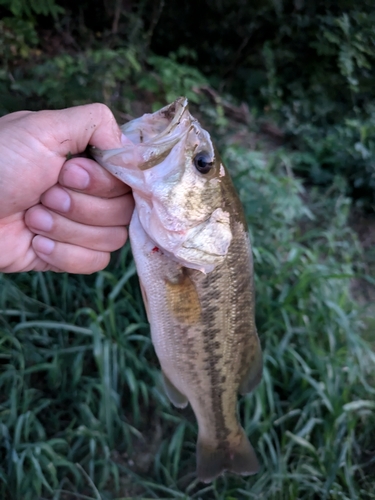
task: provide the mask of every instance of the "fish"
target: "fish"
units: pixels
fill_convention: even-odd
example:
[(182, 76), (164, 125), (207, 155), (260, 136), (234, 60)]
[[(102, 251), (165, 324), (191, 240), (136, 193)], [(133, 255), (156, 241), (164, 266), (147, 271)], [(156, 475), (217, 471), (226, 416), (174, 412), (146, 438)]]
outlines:
[(211, 482), (225, 472), (251, 476), (259, 471), (259, 463), (255, 452), (239, 421), (237, 406), (238, 394), (244, 395), (255, 389), (262, 377), (262, 352), (255, 322), (255, 300), (252, 252), (244, 211), (229, 174), (208, 133), (190, 113), (187, 98), (181, 97), (157, 112), (146, 114), (121, 126), (123, 147), (107, 151), (92, 149), (91, 153), (97, 162), (132, 188), (136, 206), (129, 226), (129, 235), (154, 347), (161, 366), (165, 392), (174, 406), (184, 408), (190, 403), (198, 424), (197, 455), (197, 478), (204, 482)]

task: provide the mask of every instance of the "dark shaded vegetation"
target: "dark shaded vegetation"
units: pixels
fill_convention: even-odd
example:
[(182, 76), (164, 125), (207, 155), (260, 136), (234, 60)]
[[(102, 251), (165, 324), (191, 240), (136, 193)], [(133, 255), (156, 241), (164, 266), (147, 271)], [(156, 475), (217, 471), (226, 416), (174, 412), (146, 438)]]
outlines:
[(247, 498), (284, 499), (375, 499), (375, 422), (374, 310), (365, 313), (350, 293), (354, 277), (373, 284), (373, 257), (365, 263), (362, 247), (347, 222), (353, 207), (371, 212), (375, 202), (375, 86), (375, 11), (372, 1), (221, 1), (187, 2), (167, 1), (57, 2), (53, 0), (0, 0), (0, 114), (22, 109), (56, 108), (97, 101), (110, 105), (121, 123), (185, 94), (220, 145), (245, 207), (254, 247), (257, 299), (257, 323), (265, 354), (265, 374), (259, 389), (239, 402), (241, 418), (263, 464), (260, 474), (251, 478), (222, 477), (212, 485), (197, 484), (194, 476), (196, 427), (191, 413), (173, 409), (159, 389), (158, 369), (128, 245), (114, 256), (108, 269), (90, 277), (35, 273), (0, 277), (0, 498), (16, 500), (93, 498), (98, 499), (145, 498), (239, 500)]
[[(246, 102), (255, 116), (266, 114), (281, 124), (289, 143), (296, 151), (293, 160), (294, 168), (315, 184), (330, 184), (336, 174), (347, 178), (349, 193), (368, 208), (374, 203), (374, 79), (375, 43), (374, 38), (375, 10), (371, 1), (348, 2), (306, 2), (302, 0), (257, 2), (231, 1), (180, 2), (171, 0), (131, 2), (114, 1), (109, 3), (36, 1), (3, 0), (0, 43), (0, 53), (3, 57), (1, 84), (4, 112), (27, 104), (35, 94), (43, 99), (33, 105), (65, 106), (67, 102), (95, 99), (106, 100), (107, 87), (87, 96), (86, 87), (99, 80), (123, 80), (127, 91), (130, 81), (155, 92), (160, 82), (148, 81), (149, 69), (156, 71), (163, 82), (163, 71), (153, 59), (155, 54), (170, 59), (171, 53), (178, 63), (197, 68), (218, 89)], [(59, 61), (58, 68), (65, 77), (62, 81), (64, 99), (60, 99), (61, 91), (52, 75), (55, 68), (51, 59), (51, 50), (53, 56), (60, 53), (69, 54), (74, 60)], [(116, 59), (116, 51), (120, 51), (117, 69), (112, 69), (110, 59)], [(125, 98), (122, 85), (115, 93)], [(72, 94), (65, 90), (67, 84), (73, 86)], [(111, 104), (118, 105), (113, 94)], [(116, 86), (109, 81), (110, 91)], [(129, 55), (121, 59), (124, 50)]]

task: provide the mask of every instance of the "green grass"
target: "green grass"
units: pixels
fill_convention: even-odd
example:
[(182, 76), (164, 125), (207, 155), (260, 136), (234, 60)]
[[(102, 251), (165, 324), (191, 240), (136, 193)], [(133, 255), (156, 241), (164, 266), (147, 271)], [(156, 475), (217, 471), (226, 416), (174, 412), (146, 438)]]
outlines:
[(362, 334), (364, 328), (360, 308), (351, 297), (350, 284), (361, 258), (358, 242), (346, 223), (351, 201), (343, 196), (339, 185), (326, 196), (322, 192), (310, 193), (308, 206), (300, 182), (291, 174), (286, 153), (276, 155), (267, 161), (264, 154), (226, 147), (225, 158), (238, 186), (250, 225), (255, 257), (258, 330), (264, 350), (265, 364), (263, 380), (256, 392), (239, 400), (241, 420), (258, 454), (262, 467), (258, 475), (250, 478), (224, 476), (208, 486), (195, 480), (195, 452), (196, 424), (191, 409), (181, 411), (172, 408), (160, 390), (158, 365), (149, 336), (149, 330), (128, 245), (114, 256), (108, 269), (89, 277), (34, 273), (0, 276), (0, 497), (13, 500), (60, 499), (123, 500), (133, 498), (228, 500), (257, 499), (277, 500), (334, 499), (375, 499), (375, 356)]

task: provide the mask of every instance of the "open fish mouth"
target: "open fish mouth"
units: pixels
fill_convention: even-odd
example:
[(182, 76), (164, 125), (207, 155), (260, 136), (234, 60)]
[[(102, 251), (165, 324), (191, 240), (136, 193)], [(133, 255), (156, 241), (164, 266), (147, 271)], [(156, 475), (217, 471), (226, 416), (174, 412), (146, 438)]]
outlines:
[(159, 116), (163, 117), (168, 120), (172, 119), (167, 127), (156, 139), (160, 138), (171, 133), (176, 126), (180, 124), (185, 114), (188, 113), (188, 100), (184, 97), (179, 97), (176, 101), (169, 105), (163, 108), (156, 113), (156, 116), (161, 115)]
[(147, 170), (159, 164), (166, 159), (176, 144), (183, 140), (196, 120), (191, 116), (188, 110), (188, 100), (184, 97), (180, 97), (171, 104), (166, 106), (155, 113), (146, 114), (141, 117), (124, 124), (121, 128), (124, 147), (105, 151), (101, 151), (93, 147), (89, 147), (90, 154), (100, 162), (115, 175), (120, 176), (105, 164), (111, 163), (112, 167), (121, 166), (130, 169)]
[(139, 118), (131, 121), (125, 124), (121, 127), (123, 134), (135, 144), (152, 144), (156, 145), (168, 141), (175, 131), (179, 134), (187, 129), (191, 122), (195, 121), (191, 116), (188, 110), (188, 100), (184, 97), (180, 97), (175, 101), (154, 113), (146, 114)]

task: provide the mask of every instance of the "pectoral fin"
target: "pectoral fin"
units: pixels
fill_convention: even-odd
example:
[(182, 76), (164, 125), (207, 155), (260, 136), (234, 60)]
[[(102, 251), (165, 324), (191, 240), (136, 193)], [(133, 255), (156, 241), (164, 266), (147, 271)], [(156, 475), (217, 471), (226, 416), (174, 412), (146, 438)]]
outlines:
[(189, 325), (192, 325), (198, 322), (201, 318), (202, 313), (201, 308), (200, 299), (195, 286), (186, 268), (182, 268), (181, 274), (173, 281), (169, 280), (165, 281), (169, 309), (178, 322)]
[(164, 373), (165, 372), (162, 372), (163, 376), (163, 380), (164, 386), (165, 391), (172, 404), (178, 408), (184, 408), (187, 406), (188, 402), (187, 398), (179, 391)]
[(252, 391), (259, 383), (261, 381), (263, 368), (263, 360), (261, 348), (260, 344), (257, 338), (257, 343), (251, 356), (250, 364), (246, 372), (243, 377), (239, 387), (239, 394), (244, 395)]

